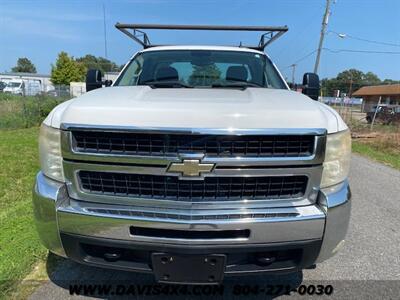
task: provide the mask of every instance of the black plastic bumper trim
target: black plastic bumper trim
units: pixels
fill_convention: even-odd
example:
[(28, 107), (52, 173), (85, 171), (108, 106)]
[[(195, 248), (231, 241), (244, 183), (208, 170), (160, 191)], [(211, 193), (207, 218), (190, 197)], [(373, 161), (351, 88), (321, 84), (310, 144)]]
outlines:
[(285, 261), (278, 262), (269, 266), (262, 266), (252, 263), (248, 263), (241, 265), (227, 265), (225, 271), (226, 276), (234, 275), (255, 274), (266, 272), (271, 273), (281, 273), (294, 272), (312, 266), (315, 262), (318, 256), (322, 240), (310, 240), (279, 243), (259, 244), (213, 245), (177, 245), (131, 241), (125, 241), (112, 239), (96, 238), (65, 233), (61, 233), (61, 240), (67, 256), (71, 259), (80, 263), (111, 269), (148, 273), (152, 273), (151, 260), (139, 262), (131, 261), (108, 261), (103, 258), (94, 256), (83, 249), (85, 245), (97, 247), (106, 247), (114, 249), (139, 251), (149, 258), (153, 252), (161, 252), (185, 255), (223, 254), (230, 255), (247, 255), (250, 253), (267, 253), (294, 250), (301, 254), (298, 258)]

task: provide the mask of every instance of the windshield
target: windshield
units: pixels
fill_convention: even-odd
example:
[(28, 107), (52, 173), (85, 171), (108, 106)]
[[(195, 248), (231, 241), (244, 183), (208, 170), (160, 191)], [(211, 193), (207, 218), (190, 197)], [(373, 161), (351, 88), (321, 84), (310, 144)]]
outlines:
[(9, 82), (7, 85), (7, 87), (16, 88), (21, 86), (21, 83), (19, 82)]
[(165, 50), (161, 51), (151, 51), (140, 53), (130, 62), (116, 82), (114, 86), (124, 86), (147, 85), (158, 87), (189, 87), (193, 88), (208, 87), (260, 87), (282, 89), (286, 89), (286, 86), (275, 68), (266, 55), (252, 52), (207, 50)]

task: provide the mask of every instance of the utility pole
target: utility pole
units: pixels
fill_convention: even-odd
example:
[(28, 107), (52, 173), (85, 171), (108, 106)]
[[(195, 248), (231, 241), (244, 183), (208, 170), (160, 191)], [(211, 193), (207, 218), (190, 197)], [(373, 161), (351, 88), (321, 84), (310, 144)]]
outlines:
[(353, 77), (352, 73), (350, 73), (350, 78), (349, 91), (348, 95), (350, 99), (352, 96), (352, 89), (353, 81)]
[(292, 67), (292, 88), (295, 89), (295, 69), (297, 65), (295, 64), (293, 64), (289, 67)]
[(326, 28), (328, 24), (328, 22), (330, 11), (330, 0), (326, 0), (326, 5), (325, 12), (323, 18), (321, 31), (320, 36), (319, 45), (318, 47), (316, 60), (314, 68), (314, 73), (318, 74), (318, 70), (320, 61), (321, 52), (323, 44), (324, 37), (326, 32)]
[(103, 2), (102, 6), (103, 10), (103, 19), (104, 35), (104, 46), (105, 56), (106, 60), (108, 58), (107, 47), (107, 40), (106, 25), (106, 21), (105, 6)]
[(375, 110), (372, 121), (371, 120), (370, 131), (374, 130), (373, 129), (374, 124), (376, 117), (377, 113), (379, 109), (379, 107), (381, 103), (382, 96), (380, 96)]

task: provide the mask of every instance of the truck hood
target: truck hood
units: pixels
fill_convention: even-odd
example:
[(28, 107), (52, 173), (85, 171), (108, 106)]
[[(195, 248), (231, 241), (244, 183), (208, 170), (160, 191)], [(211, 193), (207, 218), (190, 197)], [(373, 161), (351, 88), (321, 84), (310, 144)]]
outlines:
[(330, 133), (346, 129), (346, 125), (334, 110), (297, 92), (284, 90), (260, 88), (234, 89), (192, 89), (178, 88), (174, 89), (164, 88), (153, 89), (147, 86), (136, 86), (134, 87), (112, 87), (95, 90), (59, 105), (48, 117), (44, 122), (53, 127), (59, 128), (62, 123), (95, 126), (138, 127), (195, 128), (253, 129), (272, 128), (280, 129), (303, 128), (326, 128)]

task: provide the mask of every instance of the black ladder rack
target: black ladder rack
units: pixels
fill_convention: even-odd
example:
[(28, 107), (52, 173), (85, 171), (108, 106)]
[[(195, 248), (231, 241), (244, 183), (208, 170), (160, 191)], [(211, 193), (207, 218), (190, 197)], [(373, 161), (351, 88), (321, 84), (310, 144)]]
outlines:
[(117, 23), (115, 27), (138, 43), (145, 48), (153, 47), (158, 45), (151, 44), (147, 34), (143, 30), (149, 29), (164, 30), (193, 30), (216, 31), (252, 31), (263, 32), (257, 46), (245, 46), (241, 45), (241, 47), (249, 48), (264, 51), (265, 47), (270, 44), (282, 35), (288, 30), (288, 26), (236, 26), (214, 25), (170, 25), (148, 24), (127, 24)]

